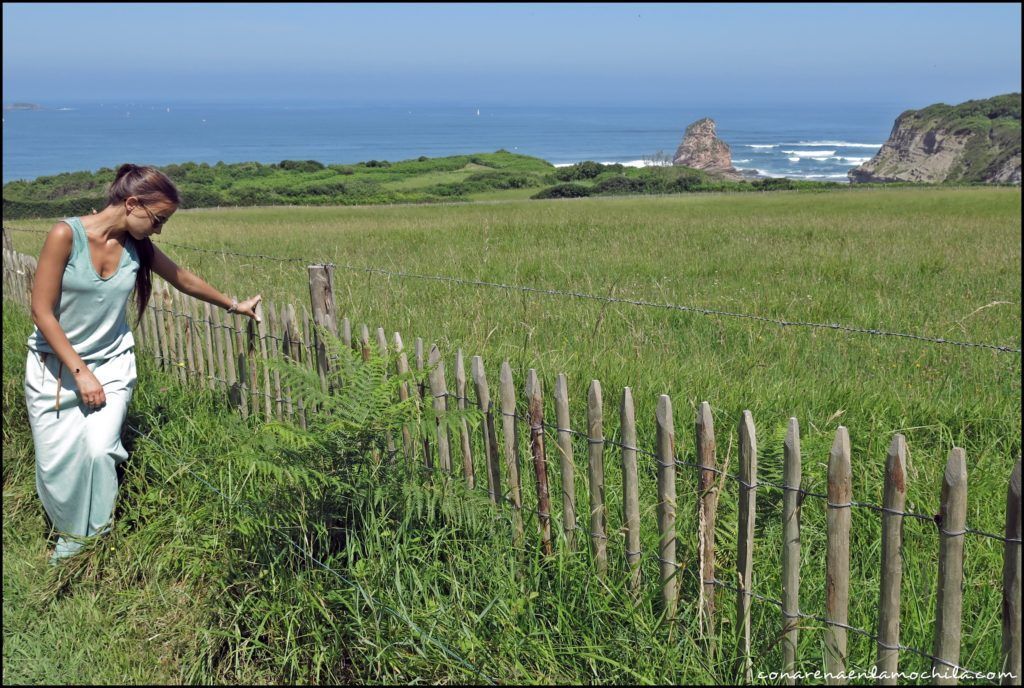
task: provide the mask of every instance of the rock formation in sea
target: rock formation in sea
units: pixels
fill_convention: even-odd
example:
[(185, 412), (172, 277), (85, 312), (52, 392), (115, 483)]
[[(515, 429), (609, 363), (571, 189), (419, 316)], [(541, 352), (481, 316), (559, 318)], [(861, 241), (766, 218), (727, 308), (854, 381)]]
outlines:
[(939, 103), (920, 110), (908, 110), (897, 118), (889, 138), (872, 159), (847, 173), (851, 182), (950, 182), (1021, 183), (1021, 93), (1013, 93), (982, 100), (973, 100), (954, 106)]
[(716, 135), (716, 124), (712, 118), (703, 118), (691, 124), (686, 128), (684, 137), (673, 158), (673, 165), (680, 165), (698, 169), (720, 177), (737, 180), (743, 177), (732, 165), (730, 147)]

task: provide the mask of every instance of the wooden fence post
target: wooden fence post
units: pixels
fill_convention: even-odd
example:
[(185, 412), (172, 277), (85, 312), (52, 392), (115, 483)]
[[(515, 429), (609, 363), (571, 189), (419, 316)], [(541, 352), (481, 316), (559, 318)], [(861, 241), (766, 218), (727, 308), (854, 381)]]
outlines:
[(209, 302), (203, 302), (203, 315), (206, 327), (204, 333), (205, 355), (207, 363), (207, 371), (209, 379), (209, 386), (211, 390), (217, 389), (217, 371), (213, 340), (215, 336), (212, 317), (213, 308)]
[(164, 312), (165, 308), (163, 294), (164, 289), (161, 281), (153, 280), (153, 284), (150, 302), (150, 308), (152, 308), (156, 322), (157, 342), (159, 346), (160, 368), (165, 371), (170, 371), (172, 363), (168, 342), (168, 331), (165, 322)]
[[(826, 578), (826, 615), (829, 620), (846, 625), (848, 620), (849, 566), (849, 536), (851, 521), (852, 478), (849, 435), (845, 426), (839, 426), (830, 453), (828, 467), (828, 484)], [(845, 627), (829, 624), (824, 632), (825, 646), (826, 682), (831, 685), (844, 685), (849, 681), (839, 677), (845, 673), (847, 654), (847, 631)]]
[[(403, 342), (399, 332), (394, 332), (393, 337), (395, 349), (398, 354), (397, 367), (397, 373), (401, 376), (409, 373), (409, 369), (407, 356), (403, 349)], [(402, 426), (403, 444), (403, 448), (406, 461), (411, 462), (414, 456), (414, 448), (411, 433), (407, 424)], [(399, 389), (399, 395), (400, 401), (405, 401), (409, 399), (409, 387), (407, 382), (401, 382)]]
[[(283, 330), (278, 310), (271, 302), (268, 306), (268, 319), (267, 328), (270, 338), (268, 342), (269, 354), (275, 361), (281, 361), (281, 345), (283, 341)], [(273, 373), (276, 417), (279, 421), (285, 418), (285, 401), (280, 376), (280, 371), (275, 369)]]
[[(220, 309), (212, 309), (211, 313), (214, 326), (214, 331), (213, 333), (221, 378), (226, 398), (228, 399), (229, 405), (233, 405), (232, 390), (234, 380), (228, 366), (227, 362), (231, 357), (230, 350), (227, 345), (227, 336), (224, 327), (221, 322)], [(163, 336), (162, 325), (158, 323), (158, 328)]]
[[(463, 462), (463, 474), (469, 489), (475, 489), (475, 479), (471, 445), (471, 440), (468, 422), (464, 416), (460, 423), (460, 431)], [(455, 372), (457, 403), (459, 411), (465, 411), (467, 405), (466, 388), (466, 374), (462, 349), (458, 348), (456, 356), (456, 368)]]
[(641, 577), (640, 561), (641, 557), (637, 459), (637, 448), (634, 406), (630, 387), (625, 386), (620, 409), (622, 446), (623, 516), (626, 535), (625, 550), (627, 565), (630, 570), (630, 587), (634, 594), (639, 592)]
[(244, 333), (239, 325), (240, 316), (231, 313), (230, 319), (234, 341), (234, 349), (237, 360), (237, 392), (243, 416), (247, 418), (251, 413), (255, 414), (256, 409), (249, 406), (247, 390), (249, 386), (249, 363), (247, 359), (244, 338)]
[(543, 412), (542, 391), (535, 369), (529, 369), (525, 389), (528, 405), (528, 415), (530, 426), (530, 442), (535, 474), (538, 503), (538, 529), (540, 533), (543, 553), (548, 556), (552, 555), (550, 498), (544, 445)]
[(429, 376), (431, 393), (433, 398), (433, 408), (435, 415), (436, 441), (437, 442), (439, 467), (446, 472), (451, 472), (450, 444), (447, 425), (442, 420), (446, 414), (447, 406), (447, 390), (444, 371), (444, 364), (436, 344), (431, 346), (428, 361), (431, 371)]
[[(286, 356), (300, 366), (304, 365), (307, 355), (304, 350), (303, 334), (298, 322), (296, 311), (293, 304), (289, 303), (284, 306)], [(305, 410), (305, 402), (301, 393), (294, 401), (295, 408), (298, 414), (300, 425), (303, 429), (307, 429), (307, 422)], [(289, 384), (288, 388), (289, 410), (291, 407), (291, 396), (294, 391)]]
[(576, 514), (576, 505), (573, 450), (572, 444), (566, 375), (560, 372), (556, 378), (554, 395), (555, 399), (557, 431), (557, 446), (559, 450), (563, 501), (563, 529), (566, 547), (570, 550), (575, 548)]
[(359, 349), (361, 354), (362, 360), (365, 362), (369, 361), (371, 353), (369, 343), (369, 332), (368, 327), (364, 322), (360, 327)]
[[(378, 350), (379, 354), (383, 359), (387, 359), (388, 355), (388, 351), (386, 335), (383, 327), (378, 327), (376, 331)], [(386, 430), (386, 452), (388, 456), (388, 460), (393, 463), (396, 459), (397, 451), (393, 434), (390, 430)], [(386, 363), (384, 371), (384, 378), (388, 377)]]
[(895, 433), (887, 455), (882, 520), (882, 536), (880, 597), (877, 634), (877, 658), (876, 663), (879, 685), (896, 685), (898, 681), (899, 652), (897, 648), (900, 640), (900, 590), (902, 574), (902, 531), (906, 492), (906, 443), (903, 435)]
[[(425, 468), (431, 469), (433, 466), (433, 459), (430, 446), (429, 434), (426, 430), (426, 423), (421, 426)], [(417, 370), (422, 375), (425, 365), (423, 349), (423, 338), (417, 337), (415, 341), (415, 355)], [(426, 394), (426, 382), (421, 378), (417, 385), (417, 389), (419, 401), (419, 409), (427, 409), (425, 400)], [(423, 415), (427, 415), (424, 411)]]
[(695, 423), (695, 441), (698, 460), (701, 468), (698, 479), (698, 555), (700, 562), (699, 570), (702, 583), (699, 589), (698, 614), (699, 624), (705, 637), (712, 637), (714, 626), (715, 594), (716, 589), (713, 581), (715, 577), (715, 526), (718, 497), (718, 487), (715, 479), (716, 459), (716, 446), (712, 413), (709, 403), (703, 400), (698, 410)]
[[(942, 486), (940, 512), (940, 542), (934, 649), (934, 657), (954, 665), (959, 665), (961, 629), (964, 536), (966, 525), (967, 478), (965, 453), (962, 448), (954, 447), (948, 457)], [(933, 680), (939, 685), (954, 685), (958, 682), (956, 670), (942, 662), (933, 659), (932, 668)]]
[(675, 618), (679, 586), (676, 556), (676, 480), (675, 459), (676, 455), (674, 423), (670, 398), (666, 395), (660, 395), (656, 410), (656, 430), (657, 476), (659, 499), (657, 511), (660, 537), (659, 554), (665, 619), (670, 621)]
[(1003, 662), (1002, 671), (1010, 673), (1002, 681), (1003, 685), (1020, 684), (1021, 680), (1021, 485), (1021, 461), (1018, 457), (1009, 481), (1007, 493), (1004, 556), (1002, 616), (1002, 652)]
[[(314, 323), (337, 337), (338, 332), (335, 317), (335, 305), (333, 287), (333, 265), (308, 265), (308, 271), (309, 277), (310, 301)], [(326, 345), (318, 331), (315, 336), (316, 345), (317, 367), (325, 391), (327, 391), (327, 381), (330, 368), (327, 356)]]
[(739, 510), (739, 521), (737, 549), (737, 571), (740, 585), (737, 600), (737, 633), (741, 646), (740, 650), (744, 682), (752, 684), (751, 638), (751, 596), (756, 495), (757, 460), (756, 434), (751, 412), (744, 409), (739, 427), (740, 463)]
[(503, 424), (503, 443), (510, 484), (510, 495), (513, 511), (513, 521), (514, 533), (517, 543), (523, 543), (523, 532), (521, 486), (518, 451), (519, 446), (516, 427), (515, 406), (515, 394), (513, 384), (511, 368), (507, 360), (501, 363), (500, 374), (500, 386), (501, 408)]
[(500, 468), (494, 419), (493, 406), (490, 399), (488, 386), (481, 356), (474, 356), (471, 360), (471, 374), (473, 378), (479, 407), (484, 415), (483, 429), (484, 433), (484, 449), (487, 468), (488, 490), (489, 496), (493, 504), (497, 505), (502, 497), (500, 482)]
[(603, 455), (604, 446), (603, 429), (603, 411), (601, 386), (598, 380), (592, 380), (588, 393), (588, 473), (590, 522), (590, 534), (596, 570), (599, 578), (603, 579), (606, 574), (608, 566), (607, 557), (607, 534), (606, 530), (607, 518), (605, 499), (604, 466)]
[(782, 640), (783, 658), (783, 670), (786, 674), (786, 684), (795, 686), (796, 654), (798, 643), (798, 628), (800, 569), (800, 496), (798, 492), (801, 482), (801, 462), (799, 424), (795, 417), (790, 417), (784, 444), (784, 482), (786, 489), (783, 495), (783, 539), (782, 562), (783, 604), (782, 608), (783, 624)]

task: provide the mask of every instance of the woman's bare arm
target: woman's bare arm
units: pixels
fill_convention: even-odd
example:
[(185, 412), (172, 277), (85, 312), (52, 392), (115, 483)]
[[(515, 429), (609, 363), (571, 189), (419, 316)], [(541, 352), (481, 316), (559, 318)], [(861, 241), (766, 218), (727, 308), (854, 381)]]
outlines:
[(73, 234), (70, 226), (63, 222), (59, 222), (47, 233), (38, 261), (31, 297), (31, 313), (33, 321), (58, 358), (67, 369), (77, 374), (87, 369), (84, 361), (74, 349), (57, 318), (56, 311), (61, 292), (63, 274), (73, 248)]
[[(232, 299), (223, 294), (193, 273), (179, 266), (158, 248), (154, 244), (154, 256), (152, 266), (152, 270), (181, 292), (225, 309), (229, 308), (232, 303)], [(238, 304), (237, 312), (256, 319), (254, 307), (262, 298), (258, 295)]]

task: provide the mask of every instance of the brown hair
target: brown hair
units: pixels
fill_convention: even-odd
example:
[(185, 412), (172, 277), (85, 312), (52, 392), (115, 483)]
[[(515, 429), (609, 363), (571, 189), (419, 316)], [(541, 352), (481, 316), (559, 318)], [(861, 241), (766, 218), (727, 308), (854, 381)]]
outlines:
[[(164, 201), (180, 206), (180, 196), (173, 182), (162, 172), (151, 166), (139, 166), (132, 164), (123, 164), (117, 170), (114, 182), (110, 185), (107, 195), (108, 205), (117, 205), (124, 202), (129, 196), (134, 196), (144, 203)], [(135, 291), (137, 304), (138, 322), (142, 322), (142, 317), (151, 295), (151, 269), (154, 253), (154, 248), (151, 240), (147, 238), (136, 242), (140, 265), (136, 279)]]

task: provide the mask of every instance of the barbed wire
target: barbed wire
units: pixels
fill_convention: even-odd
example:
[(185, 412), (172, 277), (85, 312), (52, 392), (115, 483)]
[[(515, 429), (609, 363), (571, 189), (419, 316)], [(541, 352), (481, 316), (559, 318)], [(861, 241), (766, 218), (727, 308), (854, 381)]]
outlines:
[[(319, 567), (333, 575), (343, 583), (359, 591), (369, 603), (382, 609), (399, 621), (405, 624), (424, 639), (434, 645), (445, 655), (493, 686), (496, 682), (467, 660), (428, 633), (424, 631), (410, 619), (396, 611), (388, 605), (378, 601), (358, 582), (347, 579), (335, 569), (314, 556), (304, 547), (300, 547), (289, 537), (285, 537), (286, 542)], [(231, 499), (184, 463), (179, 461), (157, 441), (129, 423), (125, 425), (139, 437), (151, 443), (169, 459), (174, 460), (200, 482), (217, 494), (229, 504), (233, 506), (240, 506), (248, 511), (250, 515), (258, 517), (258, 514), (241, 501)], [(277, 526), (269, 525), (271, 529), (287, 534)]]
[[(784, 327), (803, 327), (824, 329), (876, 336), (901, 337), (936, 344), (945, 344), (967, 348), (983, 348), (1006, 353), (1021, 353), (1021, 349), (1009, 346), (984, 343), (956, 341), (944, 338), (845, 325), (838, 323), (824, 323), (782, 319), (701, 307), (597, 295), (561, 289), (548, 289), (439, 275), (430, 275), (371, 267), (363, 267), (344, 264), (325, 263), (320, 260), (291, 257), (279, 257), (262, 254), (207, 249), (164, 241), (163, 245), (216, 255), (255, 258), (279, 262), (303, 263), (307, 265), (329, 265), (353, 271), (382, 274), (389, 276), (437, 281), (468, 286), (483, 286), (518, 292), (570, 297), (588, 300), (678, 311), (745, 319), (774, 324)], [(24, 228), (4, 227), (6, 230), (46, 234), (45, 230), (33, 230)]]

